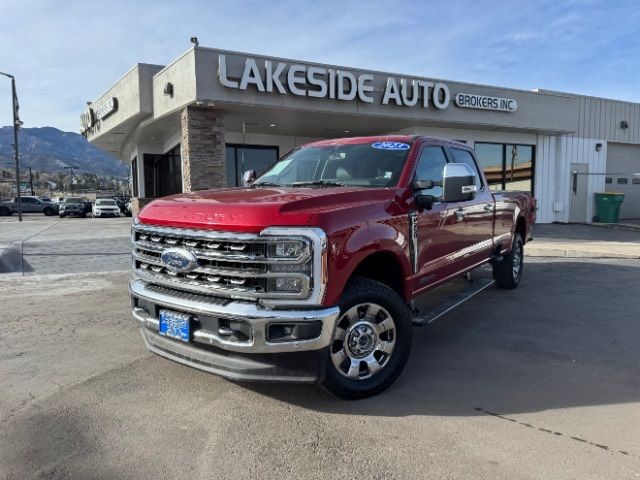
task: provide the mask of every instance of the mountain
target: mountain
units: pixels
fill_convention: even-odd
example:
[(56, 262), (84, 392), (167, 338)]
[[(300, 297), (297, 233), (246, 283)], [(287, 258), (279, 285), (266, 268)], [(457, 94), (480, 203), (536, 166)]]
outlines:
[[(101, 176), (108, 176), (127, 177), (128, 167), (121, 161), (91, 144), (80, 134), (61, 131), (53, 127), (42, 127), (40, 128), (22, 128), (19, 132), (19, 150), (22, 166), (30, 166), (35, 170), (47, 172), (63, 172), (65, 166), (73, 166), (75, 171), (79, 173), (91, 173)], [(0, 127), (0, 163), (5, 164), (13, 161), (13, 127)]]

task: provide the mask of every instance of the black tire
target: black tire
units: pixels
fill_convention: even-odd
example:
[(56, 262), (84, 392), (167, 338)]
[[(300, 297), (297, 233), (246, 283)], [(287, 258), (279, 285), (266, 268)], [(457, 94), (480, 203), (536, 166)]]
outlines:
[(12, 211), (9, 208), (5, 207), (0, 207), (0, 216), (8, 216), (12, 215)]
[(53, 213), (53, 209), (49, 208), (45, 208), (43, 211), (44, 215), (47, 216), (52, 216), (54, 212)]
[(513, 289), (517, 287), (521, 280), (523, 272), (524, 246), (522, 238), (519, 233), (515, 233), (513, 241), (511, 251), (493, 264), (493, 276), (497, 286), (501, 288), (509, 289)]
[(64, 213), (60, 213), (59, 216), (59, 218), (65, 218), (65, 214)]
[[(341, 298), (339, 305), (341, 314), (335, 326), (333, 341), (329, 348), (325, 377), (321, 385), (327, 392), (344, 399), (360, 399), (380, 393), (392, 384), (402, 372), (410, 353), (412, 336), (412, 325), (410, 313), (402, 298), (393, 290), (384, 284), (365, 278), (354, 278), (348, 284)], [(366, 358), (372, 361), (371, 357), (378, 357), (374, 363), (379, 370), (372, 374), (364, 358), (351, 358), (352, 352), (348, 340), (354, 338), (355, 324), (367, 325), (366, 319), (371, 320), (371, 325), (377, 328), (375, 332), (371, 330), (372, 336), (365, 332), (366, 340), (374, 341), (378, 344), (393, 344), (391, 353), (386, 353), (375, 346)], [(339, 359), (341, 354), (345, 364), (358, 364), (358, 379), (347, 378), (345, 371), (334, 364)], [(346, 313), (355, 309), (357, 317), (351, 322)], [(356, 349), (363, 346), (359, 334), (353, 344)], [(394, 328), (388, 330), (381, 324), (390, 322), (387, 317), (391, 317), (391, 323)], [(371, 317), (368, 313), (372, 306), (378, 313)], [(343, 331), (343, 341), (338, 338)], [(378, 333), (384, 327), (384, 332)]]

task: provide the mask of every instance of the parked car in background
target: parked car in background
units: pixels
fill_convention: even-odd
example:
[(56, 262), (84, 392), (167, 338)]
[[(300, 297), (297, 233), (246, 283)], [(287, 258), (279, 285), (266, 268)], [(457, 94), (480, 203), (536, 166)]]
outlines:
[[(46, 202), (35, 196), (21, 196), (21, 209), (22, 213), (42, 213), (47, 216), (53, 216), (58, 210), (57, 205), (51, 202)], [(17, 201), (17, 197), (15, 197), (11, 200), (6, 202), (0, 202), (0, 215), (11, 215), (18, 211)]]
[(95, 204), (93, 206), (93, 217), (97, 218), (100, 217), (105, 217), (109, 216), (114, 217), (119, 217), (121, 213), (120, 208), (114, 199), (101, 198), (96, 200)]
[(86, 209), (86, 200), (80, 197), (66, 197), (61, 203), (59, 209), (59, 217), (63, 218), (70, 215), (73, 215), (84, 218), (87, 214)]
[(113, 198), (113, 199), (117, 204), (119, 208), (122, 215), (128, 215), (127, 205), (130, 200), (130, 197), (125, 195), (119, 195), (111, 197)]

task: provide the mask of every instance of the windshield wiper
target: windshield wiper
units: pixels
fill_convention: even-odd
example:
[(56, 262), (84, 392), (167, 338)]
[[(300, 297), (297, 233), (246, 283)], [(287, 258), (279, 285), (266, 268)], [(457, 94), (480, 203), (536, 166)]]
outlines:
[(346, 184), (338, 182), (325, 180), (317, 180), (315, 181), (311, 181), (295, 182), (289, 185), (295, 187), (306, 187), (317, 186), (326, 187), (343, 186), (347, 186)]
[(257, 183), (252, 183), (250, 186), (250, 188), (257, 187), (281, 187), (282, 185), (276, 183), (270, 182), (259, 182)]

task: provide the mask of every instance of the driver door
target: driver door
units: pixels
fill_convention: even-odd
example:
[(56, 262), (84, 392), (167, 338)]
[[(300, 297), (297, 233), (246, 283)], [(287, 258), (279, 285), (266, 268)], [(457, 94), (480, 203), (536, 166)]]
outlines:
[(447, 163), (447, 158), (443, 145), (423, 145), (419, 158), (415, 175), (415, 180), (439, 182), (439, 185), (420, 191), (421, 195), (431, 195), (434, 201), (431, 209), (416, 207), (417, 241), (416, 247), (417, 269), (414, 285), (414, 293), (418, 294), (430, 285), (451, 275), (456, 266), (451, 264), (451, 258), (455, 252), (464, 246), (459, 244), (459, 240), (464, 238), (465, 227), (457, 221), (454, 210), (441, 202), (442, 192), (442, 183), (444, 167)]

